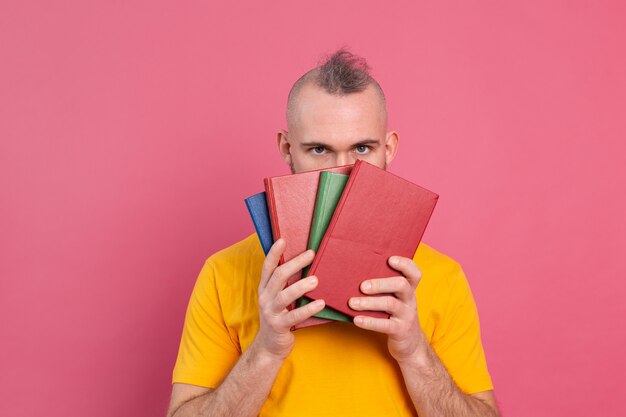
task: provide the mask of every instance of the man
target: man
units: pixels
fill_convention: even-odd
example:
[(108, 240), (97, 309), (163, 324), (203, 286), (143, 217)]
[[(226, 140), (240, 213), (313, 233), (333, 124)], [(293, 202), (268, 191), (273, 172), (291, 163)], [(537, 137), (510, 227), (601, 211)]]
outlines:
[[(319, 300), (289, 311), (287, 305), (317, 286), (317, 277), (310, 276), (284, 289), (287, 278), (313, 261), (314, 252), (307, 251), (280, 266), (279, 259), (289, 241), (277, 240), (265, 258), (255, 234), (211, 256), (204, 265), (191, 296), (173, 379), (173, 391), (168, 416), (410, 416), (498, 416), (481, 342), (476, 307), (462, 269), (456, 262), (422, 243), (413, 258), (389, 257), (389, 265), (398, 272), (398, 276), (364, 280), (360, 288), (365, 295), (349, 300), (353, 310), (386, 310), (392, 317), (382, 320), (357, 315), (353, 323), (333, 323), (310, 327), (291, 332), (290, 328), (321, 310), (325, 302)], [(384, 95), (378, 83), (369, 75), (364, 60), (340, 49), (322, 65), (308, 72), (295, 83), (289, 95), (287, 109), (287, 130), (279, 131), (277, 137), (279, 151), (293, 173), (353, 163), (360, 158), (384, 169), (395, 158), (399, 137), (396, 131), (387, 131), (387, 115)], [(371, 296), (390, 292), (393, 296)]]

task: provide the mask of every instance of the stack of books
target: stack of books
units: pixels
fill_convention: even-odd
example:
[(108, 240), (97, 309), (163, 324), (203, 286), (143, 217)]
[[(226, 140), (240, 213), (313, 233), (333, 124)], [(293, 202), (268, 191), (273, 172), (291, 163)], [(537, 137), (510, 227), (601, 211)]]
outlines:
[(245, 199), (263, 250), (267, 254), (274, 241), (283, 238), (286, 242), (286, 249), (279, 263), (286, 262), (308, 249), (315, 249), (316, 255), (311, 265), (288, 279), (287, 286), (304, 277), (315, 274), (319, 281), (318, 286), (291, 306), (295, 308), (316, 299), (325, 299), (326, 306), (321, 312), (296, 326), (295, 329), (336, 321), (351, 321), (355, 315), (368, 315), (374, 317), (388, 317), (388, 313), (377, 311), (354, 311), (347, 305), (350, 297), (362, 295), (360, 285), (365, 279), (396, 276), (400, 273), (388, 266), (388, 257), (395, 255), (412, 258), (420, 242), (438, 199), (437, 194), (359, 159), (355, 164), (264, 179), (265, 191)]

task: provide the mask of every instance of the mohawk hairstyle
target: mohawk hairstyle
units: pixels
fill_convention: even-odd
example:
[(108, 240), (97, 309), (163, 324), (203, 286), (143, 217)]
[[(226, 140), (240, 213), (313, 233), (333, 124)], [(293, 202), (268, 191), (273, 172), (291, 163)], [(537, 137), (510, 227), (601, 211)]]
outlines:
[(386, 101), (384, 93), (378, 82), (369, 74), (370, 68), (364, 58), (353, 54), (343, 47), (332, 54), (325, 57), (325, 58), (319, 66), (307, 72), (294, 83), (288, 96), (287, 107), (287, 118), (288, 124), (294, 109), (295, 98), (302, 87), (309, 82), (313, 83), (330, 94), (341, 96), (364, 91), (369, 85), (373, 85), (379, 96), (386, 116)]
[(369, 67), (364, 58), (355, 55), (344, 49), (340, 49), (326, 59), (324, 63), (317, 68), (315, 80), (317, 85), (332, 94), (348, 94), (364, 90), (373, 80), (369, 73)]

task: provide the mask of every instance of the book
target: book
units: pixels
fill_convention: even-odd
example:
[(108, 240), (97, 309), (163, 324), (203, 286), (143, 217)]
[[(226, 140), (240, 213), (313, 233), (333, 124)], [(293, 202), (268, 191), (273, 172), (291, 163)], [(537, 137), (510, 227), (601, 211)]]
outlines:
[[(320, 173), (320, 178), (317, 193), (313, 218), (308, 243), (308, 249), (312, 249), (317, 252), (323, 237), (330, 223), (333, 214), (341, 196), (349, 177), (348, 175), (326, 171)], [(314, 316), (332, 320), (350, 322), (352, 318), (329, 307), (326, 307)], [(298, 307), (305, 305), (312, 301), (306, 297), (301, 297), (297, 302)], [(303, 269), (302, 276), (307, 277), (310, 265)]]
[[(272, 234), (271, 224), (266, 197), (266, 192), (261, 192), (249, 197), (244, 200), (252, 219), (255, 230), (261, 244), (264, 254), (267, 255), (274, 242)], [(296, 326), (294, 328), (306, 327), (327, 322), (327, 320), (322, 320), (319, 318), (310, 318)]]
[[(319, 175), (323, 170), (345, 174), (350, 174), (353, 165), (342, 166), (287, 175), (265, 178), (264, 181), (268, 207), (271, 223), (274, 242), (281, 238), (285, 239), (286, 245), (285, 251), (281, 257), (279, 264), (283, 264), (303, 252), (307, 250), (309, 234), (315, 206), (315, 202), (319, 181)], [(324, 323), (330, 320), (312, 317), (299, 325), (298, 328), (307, 327), (311, 325)], [(302, 270), (287, 279), (287, 286), (291, 285), (301, 278)], [(295, 301), (289, 308), (295, 308)]]
[(320, 284), (314, 289), (305, 295), (312, 299), (324, 299), (327, 305), (349, 316), (363, 315), (388, 318), (389, 313), (377, 311), (354, 311), (347, 305), (351, 297), (363, 295), (360, 290), (360, 283), (366, 279), (396, 276), (400, 273), (388, 265), (388, 257), (396, 255), (412, 258), (424, 233), (438, 199), (437, 194), (360, 159), (354, 165), (352, 172), (308, 274), (317, 276)]
[(254, 225), (258, 237), (264, 252), (266, 256), (274, 242), (272, 232), (271, 225), (265, 192), (261, 192), (247, 198), (244, 200)]

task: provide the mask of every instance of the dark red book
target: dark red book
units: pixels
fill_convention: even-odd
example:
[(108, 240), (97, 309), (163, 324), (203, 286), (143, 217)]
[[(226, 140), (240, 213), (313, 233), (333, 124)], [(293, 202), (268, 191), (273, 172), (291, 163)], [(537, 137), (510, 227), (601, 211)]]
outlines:
[(372, 311), (357, 312), (347, 305), (350, 297), (363, 295), (359, 288), (362, 281), (371, 278), (382, 278), (400, 275), (388, 265), (388, 257), (395, 255), (413, 258), (438, 199), (437, 194), (366, 162), (360, 160), (356, 162), (310, 270), (308, 275), (316, 275), (319, 280), (318, 287), (305, 295), (313, 299), (324, 299), (327, 305), (350, 316), (367, 315), (374, 317), (389, 317), (388, 313)]
[[(343, 166), (288, 175), (266, 178), (264, 180), (268, 206), (272, 228), (272, 233), (275, 241), (282, 237), (286, 242), (286, 249), (280, 260), (280, 265), (290, 260), (299, 254), (307, 250), (309, 234), (314, 212), (320, 171), (328, 171), (350, 175), (353, 165)], [(312, 318), (299, 325), (297, 328), (328, 322), (326, 319)], [(291, 285), (301, 278), (301, 270), (288, 279), (287, 285)]]

